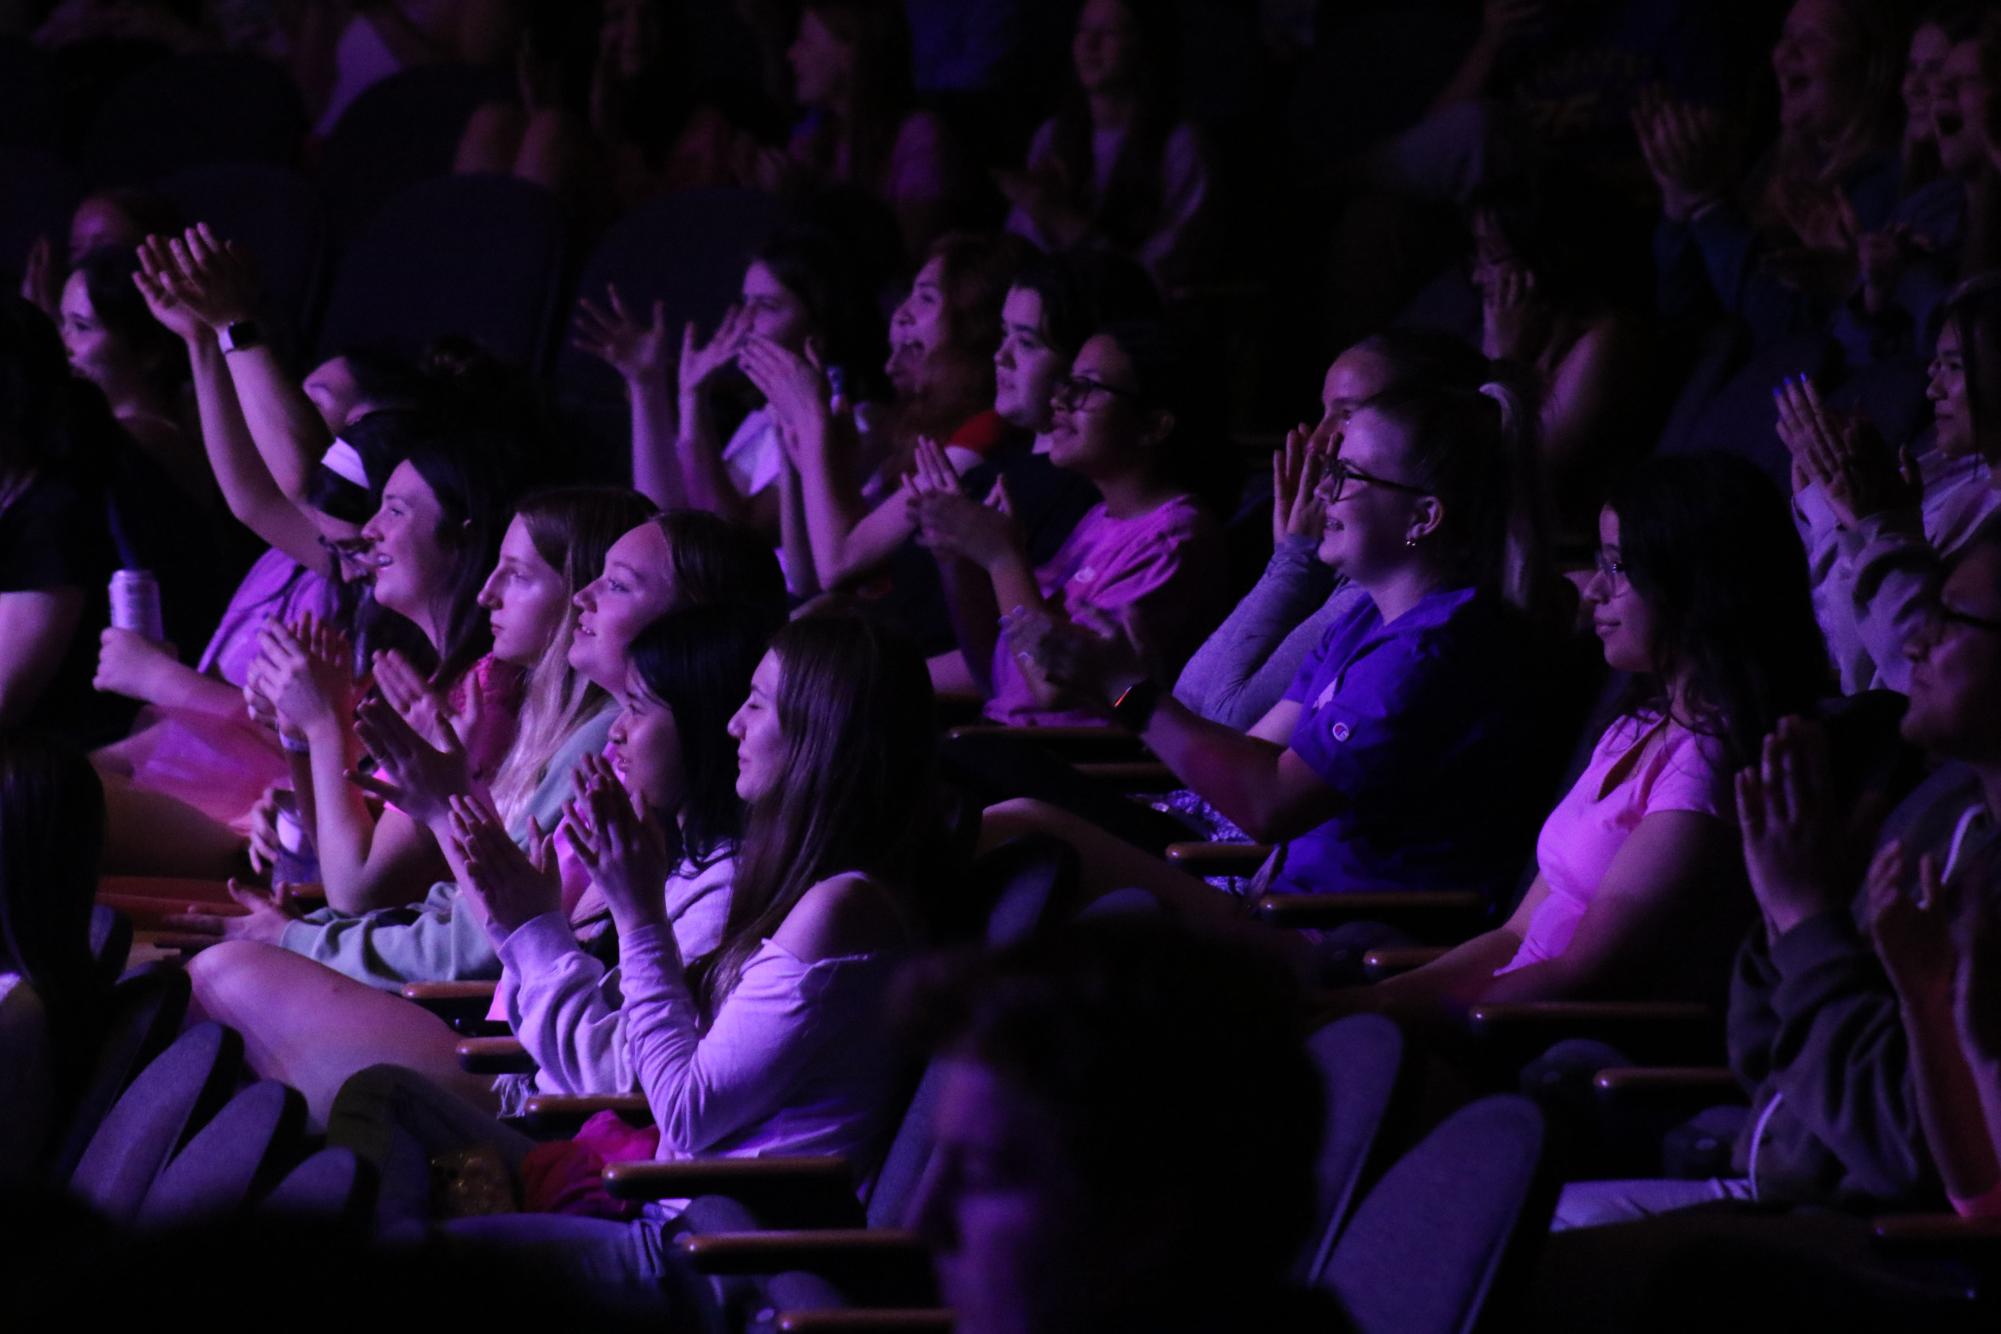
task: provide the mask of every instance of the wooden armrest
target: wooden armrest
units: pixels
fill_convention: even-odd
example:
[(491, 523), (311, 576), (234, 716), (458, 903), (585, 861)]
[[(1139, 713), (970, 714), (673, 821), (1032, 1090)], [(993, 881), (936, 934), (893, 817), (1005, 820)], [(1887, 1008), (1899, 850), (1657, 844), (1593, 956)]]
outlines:
[(165, 951), (175, 951), (183, 953), (195, 953), (222, 942), (225, 937), (201, 932), (141, 931), (135, 933), (135, 946), (146, 945)]
[(1078, 762), (1073, 767), (1084, 776), (1113, 785), (1124, 791), (1143, 791), (1150, 792), (1171, 791), (1184, 785), (1166, 764), (1156, 761), (1105, 761), (1101, 762)]
[(183, 914), (196, 913), (225, 917), (246, 916), (249, 910), (234, 902), (216, 902), (203, 899), (179, 899), (139, 897), (99, 892), (95, 902), (123, 913), (140, 929)]
[(2001, 1217), (1970, 1218), (1948, 1213), (1879, 1216), (1872, 1221), (1872, 1232), (1877, 1242), (1888, 1247), (1933, 1252), (1977, 1252), (1990, 1262), (2001, 1243)]
[(825, 1276), (858, 1271), (883, 1274), (905, 1270), (929, 1274), (929, 1255), (917, 1234), (909, 1229), (859, 1229), (791, 1230), (680, 1235), (674, 1246), (699, 1272), (710, 1275), (755, 1275), (804, 1270)]
[(869, 1331), (883, 1331), (887, 1334), (903, 1331), (950, 1331), (954, 1325), (954, 1313), (946, 1308), (891, 1309), (887, 1308), (851, 1308), (840, 1310), (806, 1310), (780, 1312), (775, 1319), (776, 1328), (786, 1334), (864, 1334)]
[(1488, 905), (1485, 897), (1474, 891), (1373, 891), (1348, 893), (1269, 894), (1258, 897), (1253, 914), (1268, 925), (1293, 928), (1330, 927), (1357, 921), (1382, 922), (1403, 929), (1424, 940), (1439, 944), (1456, 943), (1480, 932), (1487, 924)]
[(1586, 1038), (1606, 1042), (1638, 1061), (1717, 1065), (1725, 1049), (1722, 1019), (1712, 1007), (1700, 1003), (1671, 1001), (1552, 1001), (1495, 1003), (1474, 1006), (1468, 1015), (1468, 1029), (1477, 1039), (1498, 1044), (1524, 1057), (1534, 1056), (1561, 1039)]
[(468, 1037), (459, 1041), (455, 1049), (461, 1067), (471, 1074), (531, 1073), (539, 1067), (517, 1039), (509, 1037)]
[(615, 1198), (630, 1200), (673, 1199), (715, 1194), (743, 1200), (742, 1191), (775, 1186), (795, 1190), (803, 1185), (837, 1189), (852, 1208), (855, 1202), (855, 1185), (851, 1165), (843, 1155), (827, 1154), (759, 1157), (723, 1157), (667, 1161), (637, 1161), (608, 1164), (603, 1173), (604, 1188)]
[(1418, 946), (1412, 947), (1380, 948), (1368, 951), (1363, 955), (1363, 970), (1366, 978), (1373, 982), (1413, 970), (1431, 962), (1449, 952), (1449, 947)]
[(947, 729), (946, 737), (951, 740), (1001, 737), (1051, 750), (1068, 759), (1108, 759), (1145, 757), (1149, 753), (1137, 737), (1121, 728), (1099, 725), (1011, 726), (987, 722), (963, 725)]
[(1609, 1067), (1598, 1072), (1593, 1081), (1599, 1092), (1607, 1094), (1669, 1092), (1742, 1097), (1743, 1091), (1735, 1076), (1726, 1066), (1667, 1066), (1663, 1067)]
[(128, 901), (157, 904), (163, 901), (175, 905), (170, 911), (183, 911), (182, 905), (192, 903), (238, 906), (229, 893), (226, 880), (186, 877), (104, 876), (99, 881), (98, 901), (111, 903), (122, 911), (132, 911), (124, 906)]
[(1261, 866), (1272, 850), (1270, 845), (1253, 843), (1181, 842), (1167, 845), (1165, 852), (1167, 859), (1196, 874), (1212, 874), (1232, 871), (1253, 872)]
[(510, 1031), (504, 1022), (488, 1020), (498, 985), (492, 981), (407, 982), (401, 989), (401, 997), (419, 1005), (441, 1018), (467, 1037), (508, 1036)]
[(606, 1095), (566, 1095), (538, 1094), (527, 1099), (523, 1106), (520, 1120), (531, 1133), (541, 1137), (570, 1136), (587, 1120), (601, 1112), (610, 1111), (634, 1124), (643, 1125), (651, 1122), (651, 1110), (643, 1095), (631, 1093)]

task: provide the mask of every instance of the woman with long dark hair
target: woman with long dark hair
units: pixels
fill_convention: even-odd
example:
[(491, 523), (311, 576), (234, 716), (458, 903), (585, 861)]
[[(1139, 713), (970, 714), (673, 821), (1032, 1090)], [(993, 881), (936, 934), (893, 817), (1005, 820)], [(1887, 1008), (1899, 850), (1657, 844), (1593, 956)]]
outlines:
[(1538, 877), (1507, 921), (1413, 972), (1343, 994), (1344, 1005), (1427, 1018), (1455, 1014), (1480, 1002), (1560, 999), (1611, 993), (1710, 998), (1720, 997), (1729, 959), (1754, 908), (1744, 885), (1731, 784), (1737, 770), (1755, 761), (1780, 717), (1810, 712), (1828, 676), (1825, 650), (1811, 616), (1804, 563), (1777, 489), (1750, 463), (1721, 455), (1657, 460), (1636, 472), (1601, 511), (1598, 567), (1584, 592), (1609, 667), (1633, 676), (1624, 708), (1600, 738), (1582, 775), (1545, 822), (1537, 846)]
[[(881, 1038), (885, 993), (895, 964), (924, 938), (929, 886), (944, 874), (945, 836), (934, 776), (934, 717), (923, 662), (910, 646), (859, 617), (802, 618), (782, 628), (752, 678), (749, 694), (729, 726), (737, 742), (737, 793), (748, 805), (720, 946), (699, 961), (684, 959), (651, 878), (629, 874), (645, 848), (638, 811), (608, 785), (597, 785), (566, 823), (566, 833), (608, 902), (619, 940), (627, 1058), (659, 1128), (658, 1158), (841, 1152), (866, 1171), (883, 1146), (892, 1062)], [(659, 1299), (666, 1249), (657, 1244), (666, 1216), (654, 1213), (630, 1225), (583, 1218), (505, 1216), (463, 1220), (452, 1231), (466, 1239), (528, 1250), (561, 1264), (589, 1264), (602, 1281)]]

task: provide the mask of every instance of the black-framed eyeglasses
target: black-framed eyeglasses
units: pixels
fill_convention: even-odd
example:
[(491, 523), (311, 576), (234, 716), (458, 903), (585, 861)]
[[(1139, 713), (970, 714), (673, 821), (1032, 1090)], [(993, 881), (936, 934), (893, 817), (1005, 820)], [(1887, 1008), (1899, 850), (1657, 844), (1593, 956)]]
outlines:
[(1089, 410), (1096, 394), (1102, 394), (1139, 401), (1141, 396), (1137, 391), (1116, 386), (1085, 376), (1072, 375), (1057, 382), (1052, 393), (1052, 402), (1054, 406), (1078, 410)]
[(369, 539), (358, 537), (342, 539), (334, 539), (318, 533), (317, 539), (319, 546), (340, 562), (352, 562), (360, 560), (368, 551), (373, 544)]
[(1986, 618), (1952, 608), (1934, 599), (1925, 606), (1923, 614), (1926, 628), (1935, 631), (1951, 625), (1963, 626), (1991, 633), (2001, 634), (2001, 619)]
[(1373, 485), (1414, 495), (1431, 495), (1427, 488), (1399, 482), (1367, 473), (1345, 460), (1338, 457), (1328, 464), (1322, 485), (1329, 502), (1340, 500), (1351, 483)]

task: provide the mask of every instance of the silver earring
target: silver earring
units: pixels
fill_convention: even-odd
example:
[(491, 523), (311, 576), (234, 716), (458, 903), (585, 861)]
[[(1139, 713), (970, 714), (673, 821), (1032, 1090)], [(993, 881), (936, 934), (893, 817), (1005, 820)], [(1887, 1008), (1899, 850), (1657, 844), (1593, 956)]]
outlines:
[(1407, 536), (1404, 545), (1408, 548), (1415, 548), (1418, 540), (1415, 536)]

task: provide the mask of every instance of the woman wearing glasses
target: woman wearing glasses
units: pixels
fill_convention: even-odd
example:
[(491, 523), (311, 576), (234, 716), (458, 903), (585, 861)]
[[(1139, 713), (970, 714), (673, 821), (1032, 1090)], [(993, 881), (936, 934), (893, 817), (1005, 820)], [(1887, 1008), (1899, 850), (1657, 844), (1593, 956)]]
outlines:
[[(1537, 805), (1555, 778), (1548, 713), (1556, 677), (1552, 639), (1526, 610), (1549, 586), (1533, 504), (1532, 416), (1499, 384), (1478, 390), (1409, 386), (1375, 396), (1352, 413), (1320, 487), (1325, 523), (1318, 555), (1365, 595), (1335, 617), (1278, 702), (1247, 732), (1207, 721), (1164, 693), (1142, 666), (1145, 633), (1104, 639), (1018, 611), (1010, 617), (1009, 646), (1139, 735), (1186, 784), (1256, 840), (1279, 844), (1256, 881), (1273, 892), (1467, 889), (1498, 896), (1518, 873)], [(1140, 884), (1193, 911), (1216, 913), (1225, 901), (1197, 880), (1041, 803), (1010, 803), (989, 811), (983, 838), (1004, 839), (1026, 824), (1056, 831), (1083, 851), (1091, 889)]]
[(920, 536), (942, 565), (965, 666), (988, 698), (987, 717), (1010, 725), (1094, 722), (1097, 715), (1033, 667), (1028, 657), (999, 644), (998, 612), (1019, 608), (1063, 622), (1127, 620), (1145, 625), (1148, 643), (1176, 669), (1223, 611), (1225, 558), (1220, 530), (1189, 490), (1185, 445), (1191, 435), (1188, 393), (1194, 375), (1177, 348), (1154, 324), (1108, 326), (1087, 340), (1053, 394), (1049, 462), (1089, 480), (1101, 497), (1048, 562), (1032, 566), (1003, 482), (982, 504), (962, 494), (946, 460), (936, 451), (920, 452), (920, 476), (911, 501)]
[(1388, 1011), (1415, 1018), (1453, 1015), (1476, 1003), (1562, 999), (1607, 993), (1720, 1000), (1731, 956), (1755, 907), (1744, 885), (1731, 784), (1737, 769), (1756, 762), (1781, 716), (1809, 713), (1826, 673), (1825, 652), (1812, 619), (1803, 561), (1777, 489), (1751, 464), (1733, 456), (1693, 456), (1656, 460), (1634, 474), (1601, 511), (1598, 567), (1583, 591), (1608, 666), (1633, 677), (1625, 708), (1600, 737), (1582, 774), (1543, 824), (1536, 848), (1538, 876), (1506, 922), (1410, 973), (1342, 995), (1350, 1008)]

